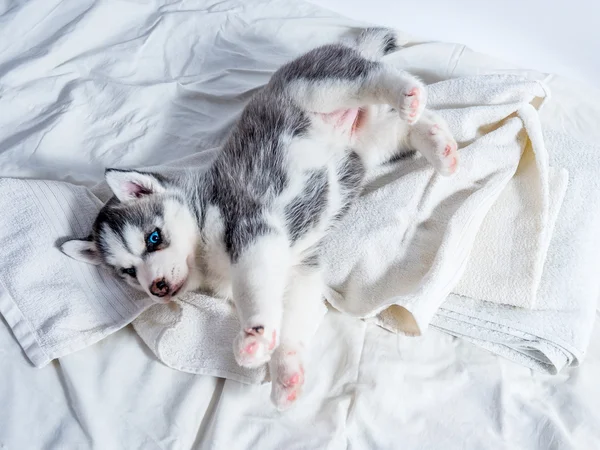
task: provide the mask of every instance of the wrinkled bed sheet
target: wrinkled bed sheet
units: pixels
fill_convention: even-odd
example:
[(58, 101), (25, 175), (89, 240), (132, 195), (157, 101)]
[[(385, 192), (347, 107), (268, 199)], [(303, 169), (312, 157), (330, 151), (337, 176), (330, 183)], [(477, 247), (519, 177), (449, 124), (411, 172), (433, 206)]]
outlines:
[[(159, 363), (130, 327), (87, 349), (65, 357), (38, 371), (31, 366), (4, 322), (0, 328), (0, 449), (96, 448), (107, 449), (270, 448), (537, 449), (600, 449), (600, 328), (597, 322), (584, 365), (553, 377), (537, 374), (463, 341), (432, 330), (420, 338), (402, 337), (332, 311), (326, 318), (311, 349), (305, 395), (297, 407), (283, 415), (274, 411), (268, 400), (269, 386), (252, 386), (174, 371)], [(356, 24), (310, 4), (296, 1), (150, 1), (32, 0), (28, 2), (9, 1), (0, 4), (0, 175), (67, 180), (92, 186), (100, 180), (104, 166), (157, 165), (218, 144), (249, 95), (287, 56), (333, 39)], [(556, 100), (543, 110), (556, 135), (579, 141), (591, 149), (600, 137), (600, 111), (587, 91), (558, 78), (548, 80)], [(410, 65), (429, 82), (466, 72), (517, 71), (512, 67), (454, 44), (427, 43), (405, 36), (412, 50)], [(242, 73), (248, 84), (229, 83), (229, 72)], [(237, 67), (226, 66), (231, 54), (244, 63)], [(539, 77), (544, 75), (519, 70), (521, 74)]]

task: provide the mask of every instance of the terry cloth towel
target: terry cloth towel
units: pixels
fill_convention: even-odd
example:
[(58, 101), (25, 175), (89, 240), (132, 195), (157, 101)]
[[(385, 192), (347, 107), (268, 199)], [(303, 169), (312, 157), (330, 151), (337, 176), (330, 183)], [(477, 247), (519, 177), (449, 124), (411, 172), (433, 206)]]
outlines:
[[(325, 257), (330, 265), (327, 282), (331, 289), (326, 297), (336, 308), (358, 317), (379, 317), (378, 321), (388, 329), (419, 335), (427, 326), (445, 298), (453, 291), (464, 272), (476, 238), (482, 242), (503, 240), (507, 242), (540, 241), (538, 234), (546, 232), (549, 217), (548, 158), (534, 104), (541, 104), (547, 91), (541, 83), (503, 75), (487, 75), (453, 79), (434, 84), (429, 89), (429, 104), (447, 120), (461, 148), (461, 172), (451, 179), (439, 177), (429, 168), (410, 168), (410, 173), (395, 171), (378, 174), (373, 182), (377, 187), (368, 189), (324, 248)], [(494, 265), (508, 266), (509, 278), (501, 281), (503, 292), (518, 284), (520, 291), (533, 292), (531, 275), (517, 273), (522, 267), (529, 268), (544, 250), (539, 244), (533, 253), (478, 252), (473, 259), (468, 280), (478, 277), (480, 263), (486, 269)], [(511, 185), (516, 212), (511, 209), (512, 203), (502, 202), (495, 215), (517, 216), (528, 225), (503, 229), (499, 236), (479, 231), (484, 217), (512, 180), (526, 147), (533, 161), (529, 166), (529, 183), (515, 182)], [(497, 297), (485, 298), (485, 289), (494, 293), (495, 286), (473, 287), (479, 300), (493, 301)], [(515, 232), (528, 234), (522, 237), (512, 236)], [(355, 243), (360, 240), (362, 245), (356, 252)], [(378, 182), (376, 178), (385, 178), (385, 183)], [(525, 183), (532, 189), (520, 188)]]
[(0, 284), (0, 310), (22, 348), (35, 366), (42, 367), (54, 359), (86, 347), (128, 324), (151, 303), (148, 297), (133, 290), (106, 271), (99, 271), (93, 266), (80, 263), (65, 256), (56, 246), (68, 236), (86, 237), (102, 203), (85, 188), (59, 182), (10, 179), (0, 179)]
[(516, 172), (486, 216), (479, 231), (463, 276), (453, 292), (457, 294), (490, 302), (526, 308), (533, 308), (554, 226), (567, 186), (567, 171), (555, 170), (548, 165), (548, 157), (537, 113), (530, 108), (523, 108), (518, 114), (525, 124), (529, 140)]
[[(598, 268), (600, 264), (600, 236), (597, 225), (600, 220), (600, 146), (593, 142), (574, 139), (568, 131), (552, 130), (544, 133), (546, 144), (554, 164), (566, 168), (569, 173), (568, 186), (553, 233), (538, 291), (535, 310), (530, 310), (495, 304), (468, 297), (451, 294), (431, 321), (432, 326), (451, 334), (468, 340), (486, 349), (537, 370), (555, 374), (565, 367), (578, 365), (585, 357), (596, 315), (597, 304), (600, 297), (600, 286), (598, 282)], [(567, 104), (564, 108), (574, 114), (578, 112), (578, 105)]]

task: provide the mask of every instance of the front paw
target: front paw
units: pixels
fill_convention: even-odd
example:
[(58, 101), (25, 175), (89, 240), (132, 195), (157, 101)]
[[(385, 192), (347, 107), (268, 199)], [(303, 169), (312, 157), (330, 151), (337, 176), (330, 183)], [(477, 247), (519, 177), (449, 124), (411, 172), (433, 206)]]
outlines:
[(255, 368), (264, 364), (270, 360), (273, 351), (277, 345), (277, 330), (266, 328), (262, 325), (258, 325), (253, 327), (244, 329), (239, 333), (234, 342), (234, 355), (237, 362), (240, 366), (250, 368)]
[(459, 166), (459, 158), (456, 141), (446, 127), (435, 124), (433, 124), (429, 132), (431, 141), (432, 151), (435, 159), (433, 162), (434, 167), (441, 175), (448, 176), (455, 174), (458, 170)]
[(406, 88), (402, 91), (402, 95), (398, 109), (401, 119), (412, 125), (418, 121), (426, 105), (426, 89), (422, 82), (415, 79), (407, 84)]

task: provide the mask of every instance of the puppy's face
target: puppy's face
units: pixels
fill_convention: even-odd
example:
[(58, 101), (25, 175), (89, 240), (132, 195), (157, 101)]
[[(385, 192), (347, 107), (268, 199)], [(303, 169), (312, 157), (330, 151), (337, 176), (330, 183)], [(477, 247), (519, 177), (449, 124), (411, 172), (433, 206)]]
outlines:
[(158, 175), (131, 171), (109, 170), (105, 178), (116, 196), (103, 207), (96, 219), (91, 236), (86, 240), (75, 239), (66, 242), (60, 247), (64, 253), (78, 260), (93, 264), (102, 264), (111, 269), (133, 287), (144, 291), (155, 301), (165, 303), (184, 293), (190, 286), (190, 273), (194, 271), (196, 249), (199, 234), (197, 224), (190, 209), (176, 190), (169, 189)]

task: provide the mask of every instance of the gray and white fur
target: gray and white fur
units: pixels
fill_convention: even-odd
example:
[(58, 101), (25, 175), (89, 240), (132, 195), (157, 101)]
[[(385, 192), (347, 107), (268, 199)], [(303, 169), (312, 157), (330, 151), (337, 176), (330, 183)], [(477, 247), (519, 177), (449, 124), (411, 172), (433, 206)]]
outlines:
[(319, 243), (360, 192), (366, 171), (373, 166), (419, 152), (441, 173), (448, 176), (458, 168), (457, 146), (444, 121), (434, 113), (425, 109), (426, 88), (416, 77), (381, 62), (380, 57), (396, 49), (395, 33), (385, 29), (365, 29), (352, 46), (340, 44), (328, 45), (313, 50), (279, 68), (267, 85), (250, 100), (211, 168), (203, 173), (187, 170), (170, 177), (140, 171), (108, 169), (105, 178), (116, 196), (101, 209), (88, 239), (67, 241), (62, 247), (64, 253), (80, 260), (105, 266), (159, 302), (167, 302), (188, 291), (199, 290), (234, 301), (241, 327), (233, 348), (237, 363), (248, 368), (269, 362), (272, 381), (272, 401), (280, 410), (291, 406), (300, 395), (304, 381), (303, 352), (316, 327), (315, 319), (322, 307), (322, 282)]

